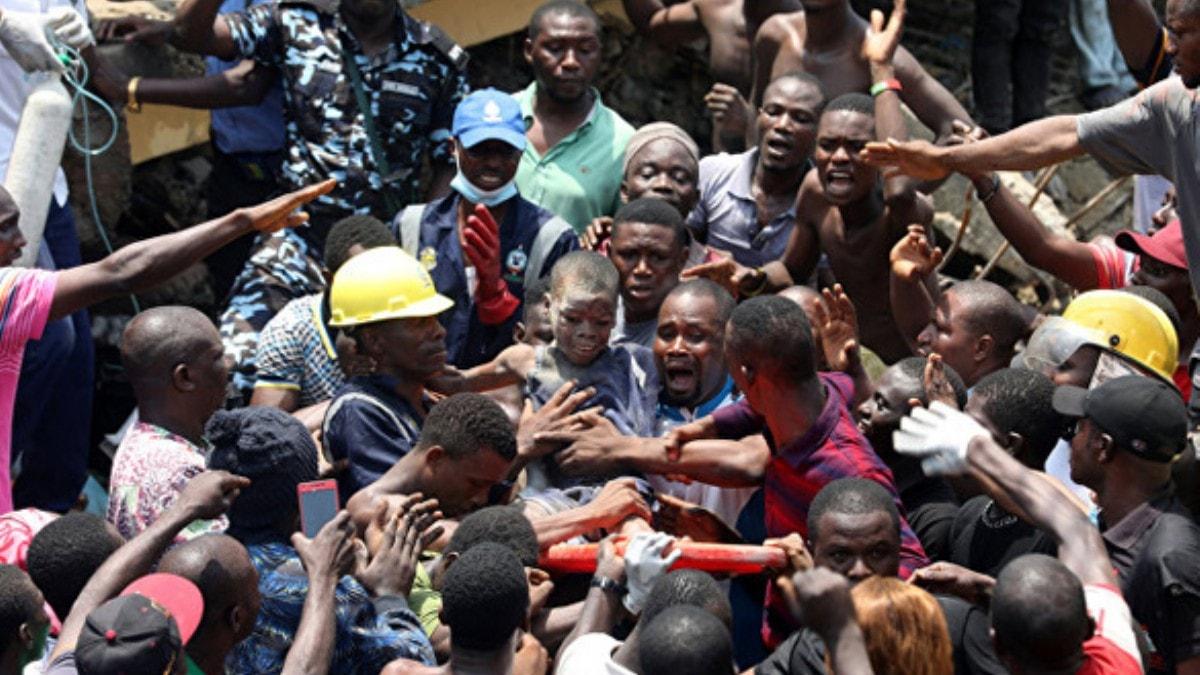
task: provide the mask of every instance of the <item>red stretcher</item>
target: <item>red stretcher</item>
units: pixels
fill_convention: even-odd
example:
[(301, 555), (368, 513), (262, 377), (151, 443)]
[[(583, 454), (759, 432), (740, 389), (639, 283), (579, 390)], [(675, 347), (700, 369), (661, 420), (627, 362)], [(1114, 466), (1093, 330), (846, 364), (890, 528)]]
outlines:
[[(671, 569), (695, 569), (707, 572), (740, 575), (762, 573), (766, 568), (781, 569), (786, 565), (785, 554), (780, 548), (749, 545), (677, 542), (673, 545), (682, 550), (682, 554)], [(560, 544), (548, 548), (540, 558), (539, 567), (551, 573), (595, 573), (599, 544), (574, 545)], [(618, 540), (615, 544), (618, 554), (623, 556), (628, 540)]]

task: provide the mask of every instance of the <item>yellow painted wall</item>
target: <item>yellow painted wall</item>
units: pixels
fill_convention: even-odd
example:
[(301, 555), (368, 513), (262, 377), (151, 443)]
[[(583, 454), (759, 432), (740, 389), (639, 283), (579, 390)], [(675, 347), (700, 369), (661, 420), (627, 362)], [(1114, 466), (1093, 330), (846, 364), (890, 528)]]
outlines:
[[(532, 12), (546, 0), (429, 0), (408, 10), (412, 16), (439, 26), (461, 45), (468, 47), (525, 29)], [(625, 19), (625, 15), (620, 0), (594, 0), (590, 4), (598, 12)]]

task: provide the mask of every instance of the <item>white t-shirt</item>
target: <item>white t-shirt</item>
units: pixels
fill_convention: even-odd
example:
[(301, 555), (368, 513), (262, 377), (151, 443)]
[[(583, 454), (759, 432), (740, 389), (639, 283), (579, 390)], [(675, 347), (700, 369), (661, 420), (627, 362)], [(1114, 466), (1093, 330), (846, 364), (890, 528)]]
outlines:
[[(0, 183), (5, 179), (19, 121), (26, 100), (33, 88), (28, 79), (29, 75), (10, 57), (4, 48), (0, 45)], [(0, 6), (6, 11), (16, 11), (46, 14), (52, 7), (63, 6), (73, 7), (87, 20), (87, 10), (84, 0), (73, 2), (69, 0), (0, 0)], [(53, 195), (59, 207), (66, 205), (68, 190), (67, 181), (60, 167), (55, 176)]]
[(615, 663), (611, 655), (623, 644), (606, 633), (588, 633), (573, 641), (558, 656), (555, 675), (635, 675), (637, 674)]

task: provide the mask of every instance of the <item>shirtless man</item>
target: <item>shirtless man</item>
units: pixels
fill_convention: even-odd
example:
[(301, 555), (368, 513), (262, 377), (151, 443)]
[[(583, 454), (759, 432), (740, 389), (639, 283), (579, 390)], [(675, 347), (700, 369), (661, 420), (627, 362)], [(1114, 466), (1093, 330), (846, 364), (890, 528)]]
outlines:
[[(873, 77), (868, 60), (860, 49), (869, 27), (867, 21), (855, 14), (848, 0), (801, 0), (803, 11), (773, 16), (762, 24), (754, 43), (754, 98), (758, 98), (772, 79), (783, 73), (799, 70), (812, 74), (820, 80), (830, 100), (848, 92), (867, 93), (878, 80)], [(940, 138), (953, 134), (953, 121), (969, 122), (971, 118), (950, 92), (925, 71), (909, 51), (900, 46), (895, 55), (894, 76), (903, 86), (902, 99), (919, 119)]]
[[(896, 176), (881, 182), (879, 174), (856, 157), (868, 141), (908, 134), (901, 110), (899, 92), (885, 88), (873, 100), (860, 93), (845, 94), (829, 103), (820, 118), (813, 158), (815, 167), (802, 182), (796, 204), (796, 224), (782, 259), (753, 270), (724, 264), (741, 296), (781, 290), (809, 279), (823, 251), (827, 255), (833, 272), (853, 302), (859, 319), (859, 334), (863, 344), (890, 364), (911, 354), (911, 349), (894, 322), (888, 295), (890, 250), (906, 234), (909, 223), (930, 224), (933, 211), (929, 200), (917, 192), (915, 184)], [(872, 81), (894, 80), (896, 59), (905, 8), (905, 0), (899, 0), (885, 29), (881, 12), (873, 14), (874, 29), (865, 36), (861, 51), (869, 62)], [(717, 263), (688, 271), (693, 274), (707, 270), (721, 265)]]
[(722, 149), (735, 151), (745, 146), (744, 136), (751, 118), (747, 102), (753, 82), (752, 45), (759, 27), (775, 13), (800, 11), (800, 0), (687, 0), (673, 4), (657, 0), (623, 0), (624, 10), (637, 29), (659, 45), (670, 48), (708, 38), (709, 68), (715, 83), (705, 101), (714, 118), (714, 134)]

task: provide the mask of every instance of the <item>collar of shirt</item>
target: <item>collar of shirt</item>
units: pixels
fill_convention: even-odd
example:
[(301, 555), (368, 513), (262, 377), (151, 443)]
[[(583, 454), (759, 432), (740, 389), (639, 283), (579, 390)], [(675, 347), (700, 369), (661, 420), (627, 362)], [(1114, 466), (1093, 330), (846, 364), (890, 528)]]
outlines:
[(703, 402), (693, 409), (677, 406), (673, 406), (659, 402), (657, 411), (658, 417), (677, 422), (686, 422), (704, 417), (711, 413), (715, 409), (733, 401), (735, 396), (733, 379), (727, 375), (726, 381), (722, 387), (714, 396)]
[[(594, 123), (602, 107), (601, 93), (594, 86), (591, 90), (593, 98), (593, 106), (587, 117), (582, 124), (556, 144), (546, 155), (552, 154), (554, 148), (567, 145)], [(531, 127), (534, 116), (533, 108), (538, 86), (536, 79), (525, 89), (515, 95), (521, 107), (522, 114), (527, 129)], [(527, 144), (526, 153), (537, 153), (531, 144)]]
[[(819, 416), (804, 435), (785, 445), (776, 449), (776, 453), (794, 468), (798, 467), (804, 457), (823, 444), (835, 430), (844, 411), (848, 415), (846, 403), (838, 391), (828, 383), (822, 374), (822, 382), (826, 396), (825, 404)], [(767, 439), (774, 445), (768, 432)]]
[(754, 202), (753, 191), (753, 180), (759, 157), (759, 148), (754, 148), (740, 154), (740, 162), (728, 185), (728, 193), (735, 198), (747, 201)]
[(319, 301), (312, 305), (312, 315), (313, 324), (329, 358), (336, 362), (337, 358), (336, 344), (330, 324), (332, 319), (329, 295), (329, 290), (322, 292)]
[(390, 63), (396, 59), (398, 54), (404, 54), (410, 49), (413, 36), (417, 28), (415, 21), (404, 12), (398, 2), (395, 11), (394, 38), (385, 50), (372, 56), (367, 56), (361, 43), (351, 30), (342, 17), (340, 11), (334, 11), (334, 21), (341, 43), (341, 47), (345, 56), (352, 58), (360, 58), (369, 67)]
[(1165, 513), (1175, 510), (1177, 503), (1173, 487), (1169, 483), (1146, 502), (1136, 508), (1118, 522), (1110, 526), (1106, 526), (1103, 519), (1103, 512), (1099, 513), (1103, 538), (1110, 546), (1127, 551), (1133, 550), (1145, 535), (1150, 532), (1158, 518)]
[(400, 382), (399, 378), (379, 373), (354, 377), (352, 383), (369, 394), (382, 400), (389, 405), (416, 419), (420, 419), (425, 416), (434, 403), (428, 392), (423, 392), (421, 406), (422, 410), (418, 411), (405, 399), (397, 394), (397, 387)]
[[(158, 439), (170, 441), (179, 444), (200, 455), (206, 455), (211, 449), (210, 443), (204, 438), (204, 446), (197, 445), (188, 439), (160, 426), (139, 420), (128, 434), (147, 435), (153, 436)], [(142, 442), (135, 438), (130, 442)]]

